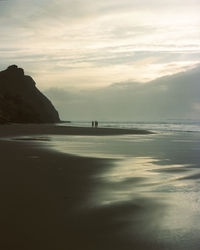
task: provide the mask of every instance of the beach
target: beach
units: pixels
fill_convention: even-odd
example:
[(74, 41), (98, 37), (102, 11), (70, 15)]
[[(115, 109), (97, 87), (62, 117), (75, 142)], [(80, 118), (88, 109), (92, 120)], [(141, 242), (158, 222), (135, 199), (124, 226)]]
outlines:
[(0, 130), (0, 143), (1, 161), (0, 176), (1, 198), (0, 217), (1, 225), (0, 248), (8, 250), (15, 249), (68, 250), (99, 250), (180, 249), (199, 249), (200, 239), (200, 231), (199, 227), (200, 217), (199, 183), (200, 173), (199, 165), (200, 159), (199, 148), (200, 134), (196, 133), (177, 132), (153, 133), (141, 130), (123, 130), (117, 129), (64, 127), (52, 125), (33, 125), (1, 125)]
[(83, 127), (67, 126), (63, 126), (59, 124), (59, 126), (52, 124), (14, 124), (6, 125), (8, 124), (4, 125), (1, 125), (0, 134), (1, 137), (13, 136), (34, 135), (96, 135), (94, 136), (103, 135), (110, 135), (131, 134), (149, 134), (153, 132), (151, 132), (146, 130), (134, 129), (129, 129), (107, 128), (101, 128)]

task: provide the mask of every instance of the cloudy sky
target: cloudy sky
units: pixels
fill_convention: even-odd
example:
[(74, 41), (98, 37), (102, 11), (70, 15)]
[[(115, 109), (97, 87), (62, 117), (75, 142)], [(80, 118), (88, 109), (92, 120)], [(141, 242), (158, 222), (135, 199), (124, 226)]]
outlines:
[(159, 77), (189, 70), (200, 63), (200, 5), (199, 0), (103, 0), (97, 1), (89, 0), (0, 0), (0, 68), (3, 69), (11, 64), (16, 64), (24, 68), (26, 72), (34, 77), (40, 89), (44, 90), (50, 88), (80, 89), (105, 87), (117, 82), (135, 81), (140, 82), (148, 82)]
[(200, 4), (199, 0), (78, 0), (0, 0), (0, 69), (4, 70), (8, 65), (15, 64), (24, 68), (26, 73), (32, 76), (37, 83), (38, 88), (44, 92), (52, 100), (59, 112), (62, 119), (72, 120), (89, 119), (113, 119), (117, 120), (175, 118), (200, 118), (200, 98), (198, 94), (200, 90), (199, 84), (200, 74)]
[(200, 66), (194, 69), (172, 75), (163, 77), (149, 82), (145, 84), (129, 81), (117, 83), (111, 85), (103, 88), (90, 90), (86, 89), (81, 91), (70, 90), (66, 90), (58, 88), (51, 88), (46, 90), (45, 93), (51, 99), (58, 109), (61, 117), (66, 120), (86, 120), (97, 119), (101, 121), (105, 120), (124, 121), (138, 120), (139, 121), (153, 121), (173, 119), (194, 119), (200, 120)]

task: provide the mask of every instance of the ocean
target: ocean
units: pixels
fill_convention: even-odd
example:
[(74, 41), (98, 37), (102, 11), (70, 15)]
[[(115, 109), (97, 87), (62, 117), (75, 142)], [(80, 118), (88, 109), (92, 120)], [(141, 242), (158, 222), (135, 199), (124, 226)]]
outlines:
[[(145, 129), (153, 131), (163, 131), (192, 132), (200, 132), (200, 120), (174, 120), (170, 119), (172, 120), (152, 121), (98, 121), (99, 125), (99, 127), (110, 128), (117, 128), (136, 129)], [(70, 126), (91, 127), (92, 123), (92, 121), (73, 121), (69, 122), (60, 124), (63, 125)]]

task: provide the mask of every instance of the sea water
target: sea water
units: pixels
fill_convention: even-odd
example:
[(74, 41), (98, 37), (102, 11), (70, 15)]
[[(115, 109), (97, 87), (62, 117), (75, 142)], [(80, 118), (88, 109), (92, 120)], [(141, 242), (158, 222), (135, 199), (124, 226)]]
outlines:
[[(172, 119), (168, 120), (150, 121), (98, 121), (99, 125), (99, 127), (110, 128), (117, 128), (136, 129), (134, 128), (141, 129), (145, 129), (155, 131), (175, 131), (196, 132), (200, 132), (200, 120), (188, 120), (180, 119), (178, 120)], [(60, 125), (70, 126), (91, 127), (92, 123), (92, 121), (70, 121), (72, 122), (62, 123)]]

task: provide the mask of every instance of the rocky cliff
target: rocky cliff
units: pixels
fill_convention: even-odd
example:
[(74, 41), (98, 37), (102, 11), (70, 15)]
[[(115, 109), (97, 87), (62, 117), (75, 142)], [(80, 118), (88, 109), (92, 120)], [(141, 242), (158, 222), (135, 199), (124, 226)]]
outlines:
[(12, 122), (15, 123), (54, 123), (60, 121), (58, 113), (48, 98), (45, 96), (37, 89), (36, 84), (33, 79), (29, 76), (25, 75), (23, 69), (19, 68), (15, 65), (11, 65), (5, 70), (0, 72), (0, 123)]

